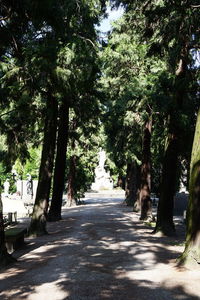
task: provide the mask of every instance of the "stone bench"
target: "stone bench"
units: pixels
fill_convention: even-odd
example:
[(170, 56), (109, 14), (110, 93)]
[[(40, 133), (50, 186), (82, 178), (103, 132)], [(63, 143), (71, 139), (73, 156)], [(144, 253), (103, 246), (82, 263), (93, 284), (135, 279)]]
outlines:
[(5, 242), (8, 253), (10, 254), (24, 245), (24, 237), (27, 232), (27, 229), (25, 228), (10, 228), (5, 230)]

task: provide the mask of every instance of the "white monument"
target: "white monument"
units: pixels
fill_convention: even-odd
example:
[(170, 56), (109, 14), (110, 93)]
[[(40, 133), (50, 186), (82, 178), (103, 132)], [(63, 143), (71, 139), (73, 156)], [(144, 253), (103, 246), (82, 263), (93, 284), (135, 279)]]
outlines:
[(113, 181), (111, 177), (110, 176), (110, 172), (106, 172), (105, 168), (104, 167), (106, 159), (106, 155), (105, 151), (100, 149), (99, 156), (99, 161), (98, 165), (95, 169), (95, 181), (96, 182), (92, 183), (91, 188), (93, 190), (98, 190), (96, 191), (103, 190), (112, 190), (113, 188)]
[(4, 196), (8, 197), (9, 193), (9, 190), (10, 184), (8, 179), (6, 179), (6, 181), (4, 183)]
[[(21, 198), (28, 200), (30, 200), (30, 202), (35, 199), (36, 193), (38, 182), (38, 180), (32, 180), (32, 183), (27, 180), (22, 180), (18, 179), (16, 183), (17, 187), (17, 194), (20, 195)], [(31, 186), (28, 185), (31, 184)], [(31, 191), (30, 189), (31, 187)]]

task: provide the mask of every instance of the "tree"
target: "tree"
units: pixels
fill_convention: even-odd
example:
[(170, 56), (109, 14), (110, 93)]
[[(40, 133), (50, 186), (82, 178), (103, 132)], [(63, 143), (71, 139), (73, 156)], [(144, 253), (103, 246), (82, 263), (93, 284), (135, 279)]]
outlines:
[[(3, 1), (1, 2), (0, 17), (0, 33), (3, 38), (0, 47), (0, 58), (1, 56), (0, 71), (1, 84), (0, 91), (0, 104), (1, 108), (0, 125), (0, 129), (1, 133), (5, 139), (7, 146), (6, 152), (2, 159), (5, 165), (6, 171), (9, 171), (16, 158), (20, 158), (23, 162), (28, 156), (27, 143), (31, 138), (35, 121), (33, 121), (31, 110), (30, 108), (33, 104), (31, 94), (26, 87), (25, 80), (27, 73), (22, 67), (22, 47), (26, 39), (23, 39), (27, 32), (27, 16), (25, 12), (25, 7), (24, 3), (18, 3)], [(0, 198), (0, 260), (1, 266), (11, 262), (14, 260), (7, 252), (5, 245), (4, 227), (3, 220), (3, 211), (2, 202)]]
[[(38, 53), (39, 62), (44, 53), (49, 64), (44, 65), (43, 71), (47, 76), (48, 80), (53, 85), (54, 83), (54, 92), (59, 99), (59, 108), (60, 106), (58, 133), (56, 142), (57, 144), (57, 148), (54, 173), (54, 179), (52, 199), (49, 215), (49, 220), (57, 220), (61, 218), (61, 214), (62, 196), (64, 187), (65, 163), (66, 157), (68, 122), (68, 113), (71, 100), (75, 91), (73, 81), (81, 80), (82, 72), (81, 66), (85, 63), (77, 64), (75, 62), (80, 59), (81, 51), (77, 55), (76, 51), (82, 47), (82, 49), (89, 44), (92, 44), (86, 39), (95, 34), (94, 33), (93, 22), (98, 19), (96, 13), (91, 13), (93, 7), (82, 2), (78, 11), (76, 8), (76, 0), (69, 6), (67, 2), (62, 5), (59, 3), (56, 4), (56, 9), (53, 20), (48, 18), (49, 14), (43, 16), (48, 19), (45, 20), (50, 27), (48, 30), (46, 25), (45, 27), (48, 33), (43, 38), (43, 48)], [(34, 223), (40, 223), (40, 219), (38, 217), (42, 213), (43, 227), (45, 226), (45, 222), (44, 217), (46, 214), (47, 203), (49, 199), (44, 199), (44, 192), (39, 184), (37, 193), (39, 201), (34, 207), (34, 220), (32, 220), (30, 227), (30, 233), (34, 228), (38, 228), (41, 226), (33, 226)], [(51, 164), (48, 164), (49, 169), (45, 168), (40, 169), (41, 172), (50, 174), (52, 173)], [(49, 197), (50, 189), (50, 184), (45, 185), (46, 190), (45, 195)], [(86, 22), (86, 17), (90, 18), (91, 23)], [(50, 5), (49, 10), (55, 9)], [(58, 23), (58, 16), (62, 17)], [(45, 89), (48, 91), (48, 85), (46, 85)], [(73, 68), (77, 68), (77, 74), (75, 71)], [(82, 22), (77, 22), (78, 18)], [(54, 154), (53, 149), (50, 154)], [(45, 210), (42, 212), (41, 207)], [(48, 145), (44, 145), (48, 149)], [(49, 161), (47, 157), (45, 161)], [(50, 43), (46, 44), (48, 40)]]
[[(151, 214), (151, 204), (150, 193), (151, 186), (150, 182), (151, 176), (150, 171), (151, 157), (151, 151), (152, 119), (155, 119), (155, 115), (157, 110), (157, 104), (154, 100), (155, 96), (155, 87), (160, 75), (166, 68), (166, 62), (159, 59), (148, 57), (149, 46), (145, 42), (141, 42), (141, 33), (132, 29), (129, 25), (130, 14), (125, 14), (123, 18), (114, 27), (114, 29), (108, 40), (108, 44), (103, 53), (103, 84), (108, 100), (106, 104), (105, 115), (106, 131), (108, 135), (108, 143), (113, 153), (115, 163), (119, 166), (141, 164), (140, 185), (140, 200), (136, 203), (143, 202), (138, 205), (138, 210), (141, 206), (141, 219), (147, 219)], [(134, 197), (132, 192), (127, 191), (127, 203), (132, 199), (132, 203), (136, 202), (136, 189), (132, 187), (138, 185), (130, 182), (130, 178), (136, 180), (136, 176), (130, 173), (131, 170), (135, 172), (137, 168), (127, 168), (129, 181), (128, 186), (130, 190), (134, 190)], [(139, 22), (140, 27), (144, 22), (144, 17), (140, 17)]]
[[(105, 132), (107, 136), (107, 146), (112, 158), (116, 165), (120, 176), (126, 176), (127, 181), (126, 188), (126, 200), (129, 205), (135, 202), (137, 184), (132, 180), (137, 178), (135, 172), (137, 168), (136, 166), (139, 162), (141, 158), (140, 153), (140, 140), (141, 136), (140, 131), (140, 119), (139, 114), (135, 111), (135, 107), (140, 100), (140, 88), (135, 75), (139, 73), (139, 69), (141, 66), (141, 73), (144, 71), (143, 66), (138, 63), (137, 56), (139, 52), (142, 58), (145, 51), (143, 45), (137, 45), (136, 38), (134, 38), (131, 31), (127, 31), (126, 22), (122, 18), (115, 26), (112, 34), (109, 36), (108, 43), (103, 49), (102, 54), (102, 83), (107, 101), (105, 103), (105, 112), (103, 120), (105, 127)], [(127, 174), (124, 172), (126, 168)]]
[[(43, 142), (41, 160), (40, 164), (38, 184), (37, 189), (33, 212), (28, 231), (30, 235), (42, 235), (47, 233), (46, 228), (46, 221), (51, 185), (53, 171), (56, 142), (57, 130), (58, 106), (57, 85), (54, 79), (56, 67), (56, 60), (58, 49), (57, 45), (58, 34), (55, 33), (57, 28), (53, 28), (50, 32), (41, 34), (40, 41), (36, 40), (32, 46), (32, 40), (28, 45), (25, 52), (25, 56), (28, 69), (32, 71), (35, 75), (32, 84), (32, 88), (34, 88), (36, 95), (39, 95), (41, 105), (39, 118), (45, 116), (45, 122), (42, 134), (43, 138)], [(55, 86), (53, 86), (53, 82), (55, 82)]]
[(69, 167), (68, 181), (67, 186), (67, 205), (70, 206), (75, 205), (79, 202), (77, 200), (76, 189), (75, 187), (77, 178), (76, 173), (77, 161), (77, 157), (76, 155), (72, 155), (70, 158)]
[[(43, 196), (48, 197), (50, 190), (50, 178), (47, 179), (45, 174), (52, 174), (52, 163), (45, 164), (45, 160), (51, 162), (54, 154), (52, 148), (56, 141), (52, 141), (52, 145), (48, 144), (49, 139), (48, 135), (51, 128), (51, 116), (54, 112), (49, 112), (50, 104), (49, 99), (50, 97), (62, 99), (65, 103), (67, 97), (73, 93), (69, 92), (69, 87), (73, 89), (71, 82), (76, 76), (80, 78), (82, 76), (78, 67), (74, 73), (74, 77), (70, 75), (74, 70), (65, 67), (65, 61), (69, 66), (71, 57), (69, 51), (65, 51), (66, 45), (70, 44), (71, 48), (72, 56), (76, 47), (80, 54), (85, 45), (90, 45), (91, 50), (94, 46), (91, 39), (96, 38), (94, 24), (98, 22), (100, 12), (104, 10), (105, 4), (103, 0), (91, 1), (86, 4), (84, 1), (80, 1), (79, 9), (77, 9), (77, 1), (53, 1), (42, 3), (39, 1), (20, 1), (17, 3), (8, 3), (3, 0), (1, 10), (2, 18), (0, 24), (2, 33), (5, 38), (5, 41), (0, 50), (8, 58), (10, 62), (16, 61), (17, 68), (13, 69), (11, 74), (12, 76), (17, 74), (16, 83), (11, 90), (14, 104), (18, 103), (14, 93), (17, 90), (21, 93), (26, 92), (25, 104), (29, 103), (30, 112), (37, 112), (32, 114), (37, 120), (47, 115), (44, 135), (43, 151), (40, 170), (39, 181), (45, 178), (46, 184), (38, 184), (37, 197), (34, 209), (34, 220), (31, 221), (30, 232), (34, 231), (38, 228), (38, 235), (45, 231), (45, 222), (46, 208), (48, 200)], [(40, 111), (34, 111), (33, 102), (28, 100), (37, 98), (40, 103)], [(5, 95), (5, 92), (9, 92), (11, 88), (7, 85), (2, 92), (2, 99)], [(18, 125), (18, 131), (14, 131), (14, 138), (21, 132)], [(66, 61), (62, 58), (64, 48)], [(52, 151), (48, 154), (46, 150), (50, 147)], [(43, 231), (40, 225), (41, 218), (43, 219), (42, 223)], [(81, 62), (81, 55), (79, 55), (79, 62)], [(12, 145), (9, 139), (8, 146)], [(81, 45), (78, 50), (77, 44)], [(46, 128), (49, 123), (50, 128)], [(26, 145), (26, 143), (21, 143), (21, 145)], [(18, 85), (21, 89), (17, 89)]]
[(40, 167), (39, 174), (38, 186), (32, 216), (28, 231), (29, 235), (35, 235), (39, 236), (47, 233), (46, 228), (46, 221), (48, 206), (50, 191), (53, 167), (55, 148), (57, 127), (57, 101), (54, 96), (50, 94), (47, 100), (47, 108), (45, 124), (43, 144), (42, 154)]
[[(62, 96), (62, 100), (57, 142), (57, 151), (54, 175), (53, 192), (51, 204), (48, 217), (49, 221), (61, 220), (61, 210), (64, 187), (66, 155), (69, 123), (69, 107), (73, 107), (76, 111), (76, 107), (81, 105), (82, 109), (86, 109), (80, 102), (84, 102), (86, 97), (92, 100), (90, 95), (97, 77), (98, 68), (96, 62), (96, 51), (97, 53), (96, 38), (97, 38), (94, 26), (98, 21), (101, 11), (100, 7), (99, 7), (94, 4), (99, 4), (97, 0), (97, 3), (90, 2), (89, 4), (82, 2), (79, 10), (76, 15), (73, 16), (70, 30), (72, 35), (70, 40), (67, 36), (68, 43), (63, 47), (58, 55), (58, 75), (60, 80), (59, 83), (60, 84), (59, 91)], [(92, 101), (89, 103), (91, 111), (94, 105)], [(87, 117), (88, 119), (90, 114), (87, 111)], [(67, 88), (63, 87), (67, 84)], [(77, 17), (79, 21), (77, 24)]]
[(185, 249), (180, 259), (180, 263), (187, 265), (196, 265), (200, 263), (200, 145), (199, 141), (200, 137), (200, 110), (199, 110), (197, 118), (195, 133), (192, 151), (191, 159), (190, 172), (189, 195), (189, 203), (187, 213), (187, 223), (186, 242)]
[[(42, 94), (47, 102), (47, 115), (45, 127), (46, 131), (46, 135), (44, 139), (48, 145), (44, 145), (41, 164), (45, 169), (40, 168), (40, 173), (36, 201), (30, 232), (38, 231), (40, 235), (45, 230), (41, 224), (41, 219), (43, 219), (44, 213), (41, 208), (45, 206), (43, 201), (48, 201), (43, 197), (48, 196), (50, 186), (46, 177), (52, 172), (51, 167), (51, 153), (48, 142), (49, 138), (49, 132), (47, 127), (51, 121), (51, 116), (52, 112), (49, 111), (52, 103), (55, 99), (50, 91), (48, 82), (50, 72), (54, 66), (55, 49), (53, 40), (51, 44), (51, 51), (47, 52), (50, 39), (50, 27), (52, 19), (49, 22), (49, 28), (43, 24), (49, 20), (48, 12), (52, 8), (50, 5), (46, 6), (46, 13), (42, 16), (34, 13), (41, 7), (37, 7), (38, 3), (20, 1), (17, 3), (3, 3), (3, 7), (2, 12), (8, 13), (8, 17), (5, 21), (1, 22), (3, 34), (8, 34), (3, 48), (4, 52), (3, 64), (8, 68), (15, 63), (15, 69), (13, 66), (10, 72), (7, 71), (3, 78), (5, 83), (3, 91), (12, 101), (14, 109), (6, 115), (9, 116), (6, 120), (9, 126), (9, 130), (4, 126), (4, 131), (7, 136), (8, 146), (8, 150), (12, 151), (11, 157), (18, 158), (25, 160), (28, 155), (27, 146), (27, 142), (35, 137), (36, 128), (35, 124), (41, 116), (41, 102), (39, 111), (35, 103), (42, 99)], [(21, 157), (16, 149), (19, 144), (23, 146), (23, 150)], [(50, 57), (48, 66), (43, 59), (47, 53), (46, 60)], [(15, 112), (14, 118), (9, 121), (10, 116)], [(38, 217), (38, 225), (35, 224)], [(47, 170), (48, 166), (51, 169)], [(13, 144), (13, 137), (15, 141)]]
[(150, 195), (151, 191), (151, 141), (152, 121), (151, 117), (150, 115), (146, 122), (144, 128), (143, 139), (142, 160), (141, 171), (140, 182), (141, 180), (140, 189), (140, 194), (141, 212), (140, 220), (147, 220), (152, 219), (152, 203)]
[[(177, 9), (177, 5), (171, 5), (171, 3), (167, 3), (163, 6), (158, 5), (156, 9), (149, 8), (146, 13), (147, 19), (152, 26), (151, 28), (154, 33), (154, 42), (152, 45), (153, 49), (156, 46), (160, 47), (160, 52), (163, 47), (167, 51), (169, 66), (169, 72), (174, 73), (174, 78), (172, 98), (173, 102), (169, 110), (168, 133), (164, 158), (163, 165), (161, 189), (161, 194), (159, 203), (156, 227), (154, 232), (160, 231), (165, 234), (170, 235), (174, 233), (173, 214), (173, 198), (176, 190), (177, 182), (177, 172), (179, 155), (183, 129), (179, 121), (182, 117), (177, 117), (184, 114), (188, 117), (188, 112), (186, 109), (189, 98), (190, 89), (189, 84), (193, 79), (191, 75), (191, 71), (188, 66), (190, 60), (189, 49), (190, 51), (191, 28), (195, 32), (197, 25), (196, 13), (192, 18), (190, 23), (186, 23), (187, 15), (191, 13), (192, 9), (190, 1), (186, 3), (181, 2), (181, 9)], [(172, 31), (170, 35), (167, 32), (171, 27), (171, 17), (167, 18), (167, 20), (163, 13), (167, 10), (172, 12), (177, 15), (173, 22), (176, 27), (174, 31)], [(168, 35), (168, 40), (165, 40), (164, 47), (156, 41), (157, 34), (154, 27), (156, 22), (160, 24), (163, 22), (160, 28), (159, 36), (163, 39)], [(176, 38), (176, 42), (172, 41)], [(170, 41), (171, 43), (171, 47), (169, 47)]]
[(69, 104), (68, 99), (65, 99), (60, 106), (59, 121), (58, 129), (57, 146), (56, 158), (55, 163), (54, 176), (53, 187), (53, 191), (50, 210), (49, 209), (48, 216), (48, 221), (57, 221), (61, 219), (62, 195), (63, 195), (64, 187), (66, 163), (66, 154), (68, 139), (69, 114)]
[(68, 146), (68, 152), (67, 175), (67, 205), (69, 206), (80, 203), (80, 198), (84, 196), (85, 191), (87, 191), (90, 187), (94, 179), (94, 167), (96, 162), (97, 153), (101, 144), (102, 147), (101, 131), (102, 127), (99, 123), (100, 121), (99, 119), (100, 111), (96, 96), (90, 94), (89, 100), (87, 94), (87, 99), (88, 105), (92, 101), (93, 106), (90, 104), (90, 112), (86, 111), (79, 106), (80, 110), (76, 108), (71, 114), (70, 130), (69, 135), (70, 138)]
[(139, 197), (138, 195), (139, 191), (140, 181), (140, 169), (136, 161), (132, 161), (132, 162), (127, 164), (126, 178), (125, 185), (125, 200), (127, 204), (127, 205), (134, 206), (134, 210), (136, 211), (140, 211), (140, 202), (138, 206), (137, 207), (136, 202)]
[[(178, 174), (177, 169), (179, 161), (180, 149), (182, 134), (182, 127), (180, 123), (183, 115), (188, 117), (188, 108), (187, 104), (191, 96), (191, 84), (194, 79), (193, 73), (189, 65), (194, 58), (190, 55), (190, 50), (195, 47), (192, 41), (193, 37), (198, 34), (198, 15), (196, 1), (183, 1), (164, 1), (159, 2), (155, 1), (134, 1), (133, 3), (129, 1), (120, 1), (126, 4), (126, 9), (130, 11), (129, 18), (130, 25), (136, 32), (141, 31), (140, 41), (148, 41), (149, 47), (148, 54), (167, 59), (167, 70), (173, 80), (171, 98), (168, 108), (168, 117), (167, 124), (168, 132), (166, 140), (166, 144), (163, 165), (161, 190), (156, 227), (155, 232), (161, 231), (163, 233), (169, 235), (174, 234), (173, 213), (173, 199), (177, 184)], [(138, 19), (143, 21), (138, 23)]]

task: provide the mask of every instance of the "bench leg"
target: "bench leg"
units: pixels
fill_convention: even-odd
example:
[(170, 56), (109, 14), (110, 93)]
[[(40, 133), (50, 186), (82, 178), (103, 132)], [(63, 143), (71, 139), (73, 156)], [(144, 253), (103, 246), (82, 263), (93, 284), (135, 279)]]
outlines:
[(13, 242), (7, 242), (5, 243), (7, 250), (7, 251), (10, 255), (11, 254), (14, 252), (14, 247)]
[(17, 223), (17, 212), (14, 212), (14, 222)]
[(11, 225), (12, 221), (12, 217), (13, 213), (8, 213), (8, 221)]
[(7, 240), (5, 244), (6, 244), (6, 247), (9, 254), (12, 254), (15, 250), (19, 249), (24, 246), (25, 242), (24, 241), (24, 235), (19, 237), (15, 239), (13, 239)]

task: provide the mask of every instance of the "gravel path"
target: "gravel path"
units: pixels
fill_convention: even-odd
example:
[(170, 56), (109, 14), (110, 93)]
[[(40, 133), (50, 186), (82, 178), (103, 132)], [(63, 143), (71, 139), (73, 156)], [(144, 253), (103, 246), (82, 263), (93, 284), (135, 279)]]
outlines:
[[(173, 300), (200, 299), (200, 271), (186, 270), (178, 270), (175, 266), (175, 260), (183, 250), (183, 246), (179, 245), (183, 238), (161, 238), (151, 235), (151, 229), (138, 222), (138, 215), (131, 212), (131, 208), (124, 206), (121, 198), (108, 197), (86, 199), (85, 205), (64, 209), (62, 221), (48, 224), (49, 235), (34, 239), (26, 239), (27, 244), (25, 249), (16, 251), (14, 255), (18, 260), (14, 265), (0, 274), (0, 300), (8, 299), (41, 300), (46, 299), (51, 300), (124, 300), (134, 299), (143, 300)], [(177, 233), (182, 234), (181, 225)]]

